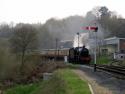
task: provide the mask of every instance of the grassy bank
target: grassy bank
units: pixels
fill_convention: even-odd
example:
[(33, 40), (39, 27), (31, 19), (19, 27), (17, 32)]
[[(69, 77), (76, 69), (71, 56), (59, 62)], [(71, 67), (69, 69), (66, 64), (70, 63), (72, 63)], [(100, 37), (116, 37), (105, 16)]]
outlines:
[(69, 69), (61, 69), (63, 70), (59, 70), (53, 73), (55, 74), (53, 76), (50, 80), (46, 81), (41, 81), (43, 82), (27, 85), (19, 85), (10, 89), (6, 90), (5, 94), (91, 94), (89, 90), (89, 88), (86, 82), (82, 81), (78, 76)]
[(65, 70), (61, 71), (62, 70), (58, 71), (59, 75), (61, 75), (63, 78), (66, 84), (66, 88), (67, 92), (66, 94), (91, 94), (89, 90), (89, 88), (86, 82), (82, 80), (77, 76), (76, 76), (75, 72), (74, 74), (71, 70)]

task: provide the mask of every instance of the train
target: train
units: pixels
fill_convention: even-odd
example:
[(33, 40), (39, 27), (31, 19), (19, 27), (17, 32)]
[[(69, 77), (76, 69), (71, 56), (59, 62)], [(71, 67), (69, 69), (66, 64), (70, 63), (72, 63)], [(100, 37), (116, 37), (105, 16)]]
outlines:
[(52, 60), (56, 59), (57, 60), (63, 60), (64, 58), (64, 56), (68, 56), (69, 54), (69, 48), (65, 48), (61, 49), (45, 49), (41, 51), (43, 52), (40, 52), (40, 55), (44, 58)]
[(85, 46), (81, 47), (70, 48), (69, 51), (68, 59), (69, 63), (80, 64), (90, 64), (91, 60), (91, 55), (90, 57), (89, 51), (86, 47), (85, 49)]
[(53, 60), (57, 59), (55, 60), (64, 60), (64, 58), (66, 55), (69, 63), (78, 64), (89, 64), (91, 61), (91, 55), (89, 54), (89, 50), (84, 46), (82, 47), (76, 47), (70, 48), (56, 49), (50, 49), (42, 50), (41, 54), (42, 56), (43, 57), (47, 59)]

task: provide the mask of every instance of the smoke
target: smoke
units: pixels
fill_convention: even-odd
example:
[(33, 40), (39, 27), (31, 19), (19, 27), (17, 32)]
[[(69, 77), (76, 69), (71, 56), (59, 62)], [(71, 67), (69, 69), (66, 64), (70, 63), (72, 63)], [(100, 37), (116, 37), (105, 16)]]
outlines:
[[(85, 47), (89, 49), (90, 48), (88, 43), (89, 41), (89, 33), (85, 32), (87, 33), (82, 33), (79, 35), (75, 35), (74, 40), (74, 45), (72, 46), (77, 47), (79, 47), (77, 46), (82, 47), (84, 45), (85, 46), (87, 46)], [(78, 42), (78, 40), (79, 40), (79, 41)]]

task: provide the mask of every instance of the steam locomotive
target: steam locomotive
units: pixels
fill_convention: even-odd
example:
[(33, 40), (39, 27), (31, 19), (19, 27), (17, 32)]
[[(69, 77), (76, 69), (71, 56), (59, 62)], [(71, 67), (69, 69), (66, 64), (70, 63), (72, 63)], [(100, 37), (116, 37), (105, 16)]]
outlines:
[(77, 63), (82, 64), (89, 64), (91, 60), (91, 56), (89, 54), (89, 50), (87, 48), (83, 47), (74, 47), (76, 48), (72, 48), (58, 49), (59, 50), (55, 49), (51, 49), (43, 50), (41, 54), (42, 57), (47, 59), (54, 60), (52, 59), (60, 60), (64, 60), (64, 57), (67, 56), (68, 56), (68, 61), (69, 63), (73, 63), (76, 64), (74, 63), (79, 64)]
[(69, 49), (69, 54), (68, 59), (70, 63), (79, 64), (89, 64), (91, 60), (91, 55), (90, 57), (89, 50), (87, 48), (86, 49), (84, 45), (83, 47), (78, 47)]

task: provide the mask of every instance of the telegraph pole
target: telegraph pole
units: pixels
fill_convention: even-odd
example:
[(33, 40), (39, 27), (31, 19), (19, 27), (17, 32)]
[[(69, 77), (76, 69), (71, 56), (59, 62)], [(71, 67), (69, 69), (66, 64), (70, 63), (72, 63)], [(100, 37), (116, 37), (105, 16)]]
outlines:
[(78, 38), (78, 49), (79, 47), (79, 34), (80, 36), (79, 32), (77, 32)]
[(56, 43), (55, 55), (55, 61), (57, 59), (57, 55), (58, 47), (58, 39), (57, 38), (55, 39)]
[[(79, 37), (80, 33), (78, 32), (77, 31), (78, 39), (78, 50), (79, 52)], [(79, 61), (79, 57), (80, 53), (78, 52), (78, 63)]]

